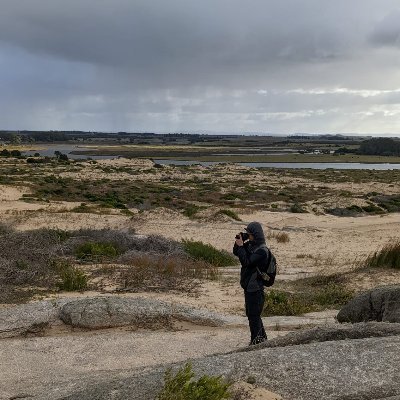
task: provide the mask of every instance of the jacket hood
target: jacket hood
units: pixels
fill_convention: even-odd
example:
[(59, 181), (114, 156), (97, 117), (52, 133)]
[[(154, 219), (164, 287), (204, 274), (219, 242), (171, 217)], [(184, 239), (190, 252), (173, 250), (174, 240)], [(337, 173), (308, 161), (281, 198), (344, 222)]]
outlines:
[(249, 233), (251, 233), (254, 237), (254, 242), (257, 244), (265, 243), (265, 238), (264, 234), (263, 229), (260, 223), (256, 222), (252, 222), (244, 229)]

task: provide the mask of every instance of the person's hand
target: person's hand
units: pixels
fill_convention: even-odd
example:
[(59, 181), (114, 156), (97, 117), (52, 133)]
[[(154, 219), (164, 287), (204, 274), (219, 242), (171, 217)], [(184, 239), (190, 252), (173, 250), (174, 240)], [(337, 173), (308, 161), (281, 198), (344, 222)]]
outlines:
[(242, 237), (243, 236), (239, 235), (239, 238), (236, 238), (235, 243), (237, 246), (241, 247), (243, 246), (243, 242)]

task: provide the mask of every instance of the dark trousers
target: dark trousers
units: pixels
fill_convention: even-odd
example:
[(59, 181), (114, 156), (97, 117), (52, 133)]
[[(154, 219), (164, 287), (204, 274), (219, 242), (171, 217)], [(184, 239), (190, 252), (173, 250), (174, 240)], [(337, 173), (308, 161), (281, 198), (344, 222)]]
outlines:
[(248, 318), (251, 336), (251, 343), (255, 343), (260, 342), (266, 339), (267, 337), (262, 321), (261, 316), (263, 309), (265, 299), (264, 290), (260, 290), (255, 292), (245, 292), (245, 305), (246, 315)]

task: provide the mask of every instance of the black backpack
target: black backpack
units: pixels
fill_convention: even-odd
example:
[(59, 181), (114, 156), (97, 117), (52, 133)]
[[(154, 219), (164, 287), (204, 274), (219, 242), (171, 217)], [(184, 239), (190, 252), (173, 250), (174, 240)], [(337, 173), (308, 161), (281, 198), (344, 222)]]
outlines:
[(273, 255), (271, 251), (266, 245), (267, 244), (262, 244), (253, 251), (255, 251), (262, 248), (262, 249), (266, 250), (268, 256), (266, 264), (261, 269), (257, 267), (257, 271), (260, 277), (262, 278), (264, 286), (270, 287), (274, 284), (277, 271), (277, 264), (275, 256)]

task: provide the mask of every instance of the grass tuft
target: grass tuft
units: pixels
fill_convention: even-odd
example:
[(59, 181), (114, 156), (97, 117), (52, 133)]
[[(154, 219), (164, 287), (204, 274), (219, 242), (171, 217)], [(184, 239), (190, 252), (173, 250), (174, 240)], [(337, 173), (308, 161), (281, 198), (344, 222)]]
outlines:
[(287, 243), (291, 240), (290, 239), (289, 235), (285, 232), (279, 232), (277, 233), (273, 232), (269, 232), (267, 236), (268, 239), (274, 239), (279, 243)]
[(376, 252), (367, 258), (365, 262), (365, 267), (376, 268), (389, 268), (400, 269), (400, 240), (399, 242), (391, 243), (385, 245), (380, 251)]

